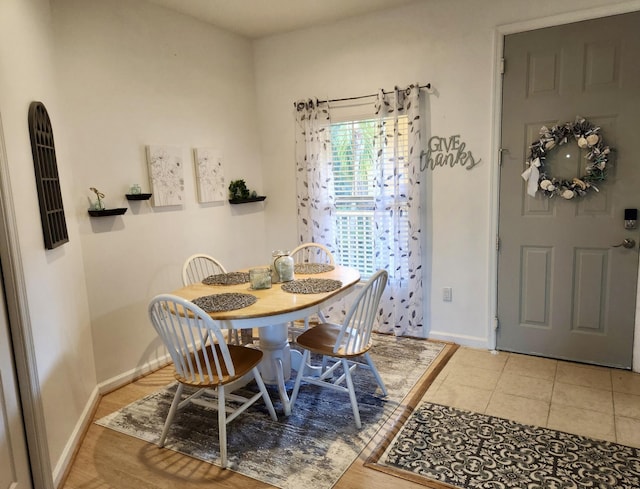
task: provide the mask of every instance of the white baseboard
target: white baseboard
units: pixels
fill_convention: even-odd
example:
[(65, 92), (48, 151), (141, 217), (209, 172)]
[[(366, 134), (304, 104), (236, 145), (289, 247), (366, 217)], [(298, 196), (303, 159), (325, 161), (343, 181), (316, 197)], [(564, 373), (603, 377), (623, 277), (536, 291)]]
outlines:
[(56, 488), (63, 482), (62, 479), (73, 460), (77, 448), (80, 444), (88, 426), (91, 422), (93, 413), (100, 399), (98, 387), (96, 386), (93, 390), (85, 407), (71, 435), (66, 444), (64, 449), (53, 470), (53, 481)]
[(93, 390), (77, 423), (53, 471), (54, 486), (59, 487), (62, 482), (62, 478), (65, 474), (73, 461), (73, 458), (77, 449), (81, 443), (88, 426), (92, 421), (93, 414), (102, 395), (106, 393), (128, 384), (137, 379), (147, 374), (165, 366), (171, 361), (170, 356), (167, 354), (98, 384)]
[(431, 339), (451, 342), (463, 346), (481, 349), (491, 349), (493, 348), (488, 337), (478, 337), (466, 335), (452, 334), (447, 332), (433, 331), (434, 330), (428, 332), (428, 338)]
[(101, 394), (105, 394), (130, 383), (135, 380), (145, 375), (165, 366), (171, 362), (170, 354), (167, 354), (141, 365), (119, 375), (106, 380), (98, 384), (98, 389)]

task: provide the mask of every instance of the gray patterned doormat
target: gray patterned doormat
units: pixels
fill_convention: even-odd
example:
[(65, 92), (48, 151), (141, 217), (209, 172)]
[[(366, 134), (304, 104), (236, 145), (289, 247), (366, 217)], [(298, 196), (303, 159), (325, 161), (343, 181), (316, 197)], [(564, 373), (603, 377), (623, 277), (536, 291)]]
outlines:
[[(389, 335), (375, 335), (371, 354), (390, 394), (383, 398), (372, 374), (366, 370), (357, 369), (354, 379), (363, 427), (360, 431), (355, 426), (347, 394), (309, 385), (301, 390), (291, 416), (285, 418), (276, 388), (267, 386), (279, 419), (274, 423), (261, 402), (255, 404), (228, 425), (227, 430), (230, 469), (253, 478), (284, 489), (327, 489), (332, 487), (394, 411), (414, 385), (420, 381), (420, 398), (437, 372), (446, 362), (451, 354), (452, 345)], [(219, 466), (219, 453), (216, 411), (190, 404), (177, 414), (164, 447)], [(152, 443), (158, 441), (175, 389), (175, 383), (95, 422), (100, 425)], [(246, 387), (256, 390), (254, 382)], [(292, 388), (292, 380), (287, 384)]]
[[(431, 403), (423, 402), (410, 416), (388, 447), (376, 461), (367, 461), (367, 466), (432, 487), (450, 487), (475, 489), (640, 489), (640, 450), (610, 442), (597, 440), (544, 428), (521, 424), (513, 421)], [(443, 484), (431, 485), (435, 480)]]

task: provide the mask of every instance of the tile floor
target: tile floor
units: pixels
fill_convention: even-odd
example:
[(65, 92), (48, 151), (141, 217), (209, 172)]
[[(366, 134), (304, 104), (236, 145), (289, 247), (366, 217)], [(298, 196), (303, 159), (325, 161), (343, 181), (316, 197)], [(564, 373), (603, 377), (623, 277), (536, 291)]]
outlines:
[(425, 394), (425, 400), (530, 424), (615, 442), (640, 448), (640, 374), (623, 370), (606, 368), (504, 352), (492, 352), (460, 347)]

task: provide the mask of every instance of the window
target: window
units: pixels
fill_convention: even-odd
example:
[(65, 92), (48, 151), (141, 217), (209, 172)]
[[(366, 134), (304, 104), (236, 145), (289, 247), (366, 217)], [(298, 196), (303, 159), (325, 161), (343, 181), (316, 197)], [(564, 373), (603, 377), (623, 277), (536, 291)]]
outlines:
[[(420, 172), (421, 137), (421, 106), (418, 85), (411, 85), (403, 89), (397, 88), (392, 92), (379, 91), (372, 102), (368, 96), (360, 97), (368, 101), (352, 102), (353, 98), (336, 100), (331, 103), (314, 99), (299, 100), (295, 104), (296, 190), (299, 242), (319, 242), (329, 247), (340, 265), (357, 268), (366, 281), (377, 269), (384, 269), (390, 274), (378, 311), (378, 331), (423, 336), (422, 204), (423, 196)], [(338, 323), (345, 308), (328, 312)]]
[[(331, 123), (331, 140), (336, 214), (334, 220), (339, 264), (357, 268), (365, 281), (381, 266), (377, 259), (377, 250), (384, 242), (377, 242), (376, 223), (374, 216), (374, 204), (376, 196), (375, 176), (381, 170), (376, 162), (377, 148), (376, 135), (378, 120), (365, 119)], [(408, 116), (400, 116), (398, 122), (398, 133), (393, 135), (393, 119), (384, 119), (384, 128), (383, 165), (389, 165), (390, 172), (395, 158), (400, 162), (407, 159), (408, 149), (407, 127), (408, 123)], [(398, 188), (386, 188), (384, 192), (395, 195), (394, 208), (402, 216), (398, 229), (387, 230), (397, 235), (402, 242), (407, 243), (408, 237), (408, 220), (406, 192), (407, 178), (405, 173), (393, 184)], [(408, 270), (407, 253), (398, 257), (392, 253), (384, 259), (389, 261), (389, 270)], [(391, 222), (377, 222), (378, 226), (393, 226)], [(396, 146), (393, 142), (394, 137), (398, 140)]]

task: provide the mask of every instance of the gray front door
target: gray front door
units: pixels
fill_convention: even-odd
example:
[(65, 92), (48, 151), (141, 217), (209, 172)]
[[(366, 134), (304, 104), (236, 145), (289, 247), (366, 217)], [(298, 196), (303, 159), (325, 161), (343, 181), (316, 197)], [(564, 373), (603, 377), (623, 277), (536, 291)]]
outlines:
[[(503, 155), (500, 178), (497, 349), (589, 363), (631, 368), (632, 356), (638, 270), (638, 231), (624, 228), (625, 209), (640, 209), (640, 34), (640, 13), (637, 12), (505, 36), (502, 135)], [(600, 191), (569, 200), (556, 196), (550, 199), (540, 192), (534, 197), (529, 196), (521, 173), (525, 170), (530, 144), (538, 140), (541, 127), (574, 121), (578, 114), (600, 127), (603, 138), (614, 150), (606, 181), (597, 186)], [(584, 174), (585, 154), (571, 138), (568, 142), (548, 151), (546, 165), (552, 175), (570, 180)], [(633, 248), (613, 247), (626, 239), (635, 241)]]

